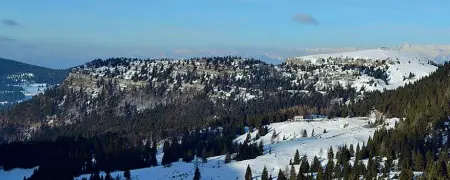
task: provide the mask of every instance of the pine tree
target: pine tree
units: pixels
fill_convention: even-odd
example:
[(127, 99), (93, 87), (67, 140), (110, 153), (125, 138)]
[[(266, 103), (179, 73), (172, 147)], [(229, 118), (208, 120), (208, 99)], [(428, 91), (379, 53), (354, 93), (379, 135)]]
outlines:
[(327, 155), (328, 159), (333, 159), (334, 158), (334, 154), (332, 146), (330, 146), (328, 153), (328, 157)]
[(343, 179), (350, 179), (350, 176), (352, 172), (352, 167), (350, 163), (349, 162), (345, 162), (347, 163), (344, 163), (343, 168), (343, 174), (342, 172)]
[(268, 170), (267, 170), (266, 166), (264, 166), (261, 176), (261, 180), (269, 180)]
[(191, 150), (188, 150), (188, 151), (184, 153), (183, 160), (185, 162), (191, 162), (193, 159), (194, 158)]
[(273, 144), (275, 141), (277, 137), (276, 131), (274, 130), (271, 137), (271, 143)]
[(306, 178), (304, 174), (305, 173), (301, 171), (301, 167), (297, 175), (297, 180), (306, 180)]
[(287, 180), (286, 176), (285, 175), (281, 169), (279, 171), (277, 180)]
[(230, 153), (226, 153), (225, 160), (226, 165), (227, 163), (231, 162), (231, 157)]
[(130, 170), (129, 171), (128, 169), (124, 171), (124, 175), (123, 175), (126, 180), (130, 180), (131, 179), (131, 175)]
[(433, 151), (428, 150), (426, 154), (426, 161), (427, 159), (426, 167), (427, 171), (430, 171), (433, 166), (434, 168), (434, 156), (432, 152)]
[(447, 176), (447, 168), (445, 160), (444, 160), (441, 158), (440, 157), (436, 164), (436, 171), (437, 177), (435, 178), (440, 179), (448, 179)]
[(317, 156), (315, 156), (313, 160), (313, 162), (310, 168), (311, 173), (312, 172), (315, 172), (321, 165), (319, 160)]
[(330, 159), (327, 164), (325, 171), (324, 177), (326, 178), (324, 179), (332, 179), (332, 176), (334, 168), (334, 163), (333, 159)]
[(300, 157), (298, 149), (297, 149), (294, 156), (294, 160), (293, 164), (298, 165), (300, 164)]
[(248, 164), (245, 175), (245, 180), (251, 180), (252, 178), (252, 174), (250, 166)]
[(355, 155), (355, 150), (353, 144), (350, 144), (349, 150), (351, 158), (352, 157), (356, 156)]
[[(342, 166), (338, 164), (337, 163), (335, 167), (334, 165), (334, 170), (333, 170), (334, 172), (334, 176), (332, 177), (339, 179), (343, 177), (343, 175)], [(333, 175), (333, 172), (332, 173)]]
[(320, 164), (317, 169), (317, 180), (325, 180), (325, 177), (322, 166)]
[(309, 163), (307, 159), (308, 158), (302, 158), (302, 159), (299, 172), (301, 172), (303, 175), (303, 173), (307, 173), (308, 172), (310, 167), (309, 168)]
[(375, 177), (376, 177), (377, 174), (376, 169), (377, 171), (377, 167), (376, 167), (374, 162), (372, 158), (369, 158), (367, 168), (368, 171), (366, 175), (366, 179), (371, 179)]
[(262, 155), (264, 152), (264, 147), (262, 139), (259, 143), (258, 147), (260, 152), (259, 151), (259, 155)]
[(156, 158), (157, 150), (157, 144), (155, 140), (154, 139), (151, 150), (150, 165), (153, 166), (158, 166), (158, 163)]
[(172, 154), (172, 150), (170, 149), (172, 149), (168, 141), (166, 141), (164, 142), (163, 151), (164, 152), (163, 157), (161, 163), (161, 164), (165, 166), (170, 165), (170, 164), (174, 158)]
[(411, 168), (407, 168), (409, 169), (403, 169), (400, 174), (399, 179), (400, 180), (409, 180), (413, 179), (414, 175), (413, 174), (413, 170), (412, 172)]
[(206, 163), (207, 161), (207, 154), (206, 147), (204, 147), (202, 151), (202, 153), (201, 157), (203, 162)]
[(421, 152), (416, 152), (418, 153), (413, 153), (414, 166), (414, 170), (417, 171), (423, 171), (424, 169), (424, 163), (423, 156)]
[(104, 178), (104, 180), (113, 180), (113, 179), (110, 173), (108, 172), (107, 172)]
[(201, 174), (198, 167), (196, 167), (194, 174), (193, 180), (200, 180), (201, 178)]
[(297, 178), (295, 167), (292, 165), (291, 166), (289, 179), (292, 180), (296, 180)]
[(358, 143), (356, 147), (355, 156), (355, 162), (356, 162), (362, 159), (361, 155), (361, 151), (359, 143)]
[(99, 171), (95, 171), (93, 175), (90, 175), (93, 177), (89, 179), (91, 180), (100, 180), (100, 176)]
[(251, 132), (247, 133), (246, 140), (245, 138), (244, 144), (248, 144), (251, 140), (251, 136), (250, 133)]

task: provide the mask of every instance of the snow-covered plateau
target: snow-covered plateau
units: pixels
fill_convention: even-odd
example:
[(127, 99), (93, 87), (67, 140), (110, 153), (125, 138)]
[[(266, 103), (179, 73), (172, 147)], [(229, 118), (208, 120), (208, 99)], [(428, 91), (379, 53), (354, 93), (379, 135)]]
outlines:
[[(428, 75), (436, 70), (438, 67), (432, 64), (434, 63), (416, 52), (408, 52), (392, 50), (381, 48), (379, 49), (373, 49), (331, 54), (321, 54), (290, 58), (289, 58), (287, 62), (299, 64), (324, 65), (355, 64), (369, 66), (375, 66), (375, 68), (382, 68), (386, 70), (387, 78), (387, 83), (380, 82), (380, 79), (363, 74), (355, 79), (342, 78), (337, 81), (342, 84), (349, 84), (353, 87), (359, 89), (364, 86), (365, 89), (370, 91), (373, 90), (394, 89), (422, 78)], [(336, 69), (335, 72), (328, 72), (328, 74), (334, 74), (341, 77), (349, 73), (344, 70)], [(373, 86), (367, 84), (377, 84)]]

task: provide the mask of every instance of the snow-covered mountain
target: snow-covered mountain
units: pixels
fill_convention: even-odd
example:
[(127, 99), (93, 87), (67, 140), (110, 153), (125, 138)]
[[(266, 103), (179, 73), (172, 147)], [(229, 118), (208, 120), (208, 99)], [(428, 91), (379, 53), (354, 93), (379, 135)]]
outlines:
[(424, 59), (433, 61), (437, 63), (443, 63), (450, 60), (450, 45), (412, 45), (408, 43), (404, 43), (403, 45), (397, 47), (391, 48), (391, 50), (396, 51), (400, 53), (408, 53), (415, 54), (420, 56)]
[[(287, 63), (313, 66), (336, 67), (342, 67), (350, 65), (356, 65), (374, 68), (376, 70), (384, 70), (387, 76), (384, 83), (376, 76), (371, 76), (363, 74), (349, 78), (344, 78), (350, 73), (355, 73), (342, 68), (334, 69), (334, 72), (326, 72), (334, 77), (341, 77), (338, 81), (343, 84), (349, 84), (354, 87), (359, 88), (363, 87), (369, 90), (373, 90), (394, 89), (405, 84), (413, 82), (428, 75), (436, 70), (437, 68), (432, 61), (425, 58), (421, 55), (416, 53), (409, 53), (381, 48), (379, 49), (374, 49), (328, 54), (321, 54), (298, 57), (288, 59)], [(368, 83), (371, 86), (367, 86)]]

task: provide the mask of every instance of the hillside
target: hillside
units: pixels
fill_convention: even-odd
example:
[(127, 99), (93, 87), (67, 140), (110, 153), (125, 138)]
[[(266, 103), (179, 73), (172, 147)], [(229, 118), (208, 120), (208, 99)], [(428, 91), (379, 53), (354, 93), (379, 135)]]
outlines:
[(442, 64), (450, 60), (450, 45), (417, 45), (406, 43), (402, 45), (397, 47), (391, 48), (392, 51), (396, 51), (402, 53), (406, 53), (417, 54), (427, 60), (433, 61), (437, 63)]
[(24, 100), (29, 99), (33, 96), (43, 91), (46, 87), (50, 85), (54, 85), (62, 83), (68, 73), (68, 70), (56, 70), (48, 68), (27, 64), (16, 61), (4, 59), (0, 58), (0, 109), (2, 109)]
[[(61, 130), (40, 136), (49, 137), (89, 131), (91, 135), (109, 132), (120, 132), (124, 130), (131, 132), (142, 132), (141, 136), (156, 130), (155, 135), (179, 133), (192, 128), (228, 124), (229, 119), (239, 120), (238, 126), (256, 122), (246, 120), (251, 116), (259, 116), (276, 112), (280, 109), (300, 105), (305, 106), (308, 112), (336, 116), (336, 104), (351, 104), (361, 98), (365, 92), (387, 89), (394, 89), (407, 83), (414, 82), (432, 72), (437, 68), (423, 60), (384, 50), (368, 50), (355, 52), (309, 56), (291, 59), (280, 65), (274, 66), (255, 59), (228, 56), (224, 57), (216, 57), (194, 58), (185, 60), (112, 58), (105, 60), (99, 59), (74, 68), (60, 87), (50, 89), (43, 95), (37, 97), (33, 100), (9, 111), (0, 118), (2, 127), (12, 127), (22, 133), (6, 134), (6, 139), (26, 139), (46, 128), (62, 128), (66, 130)], [(122, 123), (134, 119), (133, 124)], [(245, 113), (248, 117), (241, 117)], [(191, 121), (184, 121), (187, 117)], [(134, 127), (137, 123), (139, 128)]]
[(41, 83), (58, 84), (62, 82), (65, 78), (67, 74), (68, 70), (56, 70), (52, 69), (24, 63), (12, 60), (4, 59), (0, 58), (0, 76), (3, 82), (9, 80), (13, 82), (17, 82), (25, 80), (31, 81), (35, 83)]
[[(415, 81), (424, 77), (435, 71), (437, 68), (431, 61), (424, 58), (418, 54), (408, 53), (403, 53), (395, 51), (383, 49), (373, 49), (369, 50), (365, 50), (330, 54), (322, 54), (298, 57), (288, 59), (288, 63), (300, 64), (333, 66), (346, 64), (351, 65), (361, 65), (374, 68), (378, 70), (382, 71), (381, 75), (376, 75), (371, 77), (363, 74), (361, 77), (348, 79), (346, 83), (352, 83), (352, 86), (358, 89), (364, 86), (369, 90), (374, 90), (393, 89)], [(340, 75), (352, 73), (347, 71), (343, 68), (342, 70), (338, 69), (334, 73)], [(375, 86), (367, 86), (368, 82), (375, 83)], [(376, 80), (381, 79), (385, 82), (378, 81)]]

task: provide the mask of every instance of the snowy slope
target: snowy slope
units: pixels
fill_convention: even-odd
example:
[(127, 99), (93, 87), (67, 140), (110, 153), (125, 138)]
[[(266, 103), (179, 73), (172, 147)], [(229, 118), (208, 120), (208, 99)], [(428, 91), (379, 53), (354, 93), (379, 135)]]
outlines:
[(431, 60), (437, 63), (443, 63), (450, 60), (450, 45), (412, 45), (408, 43), (404, 43), (404, 44), (398, 47), (391, 48), (391, 50), (393, 50), (402, 53), (411, 53), (418, 54), (424, 58), (424, 59)]
[[(351, 63), (359, 59), (362, 60), (367, 60), (364, 64), (370, 66), (377, 65), (378, 61), (388, 60), (389, 63), (382, 65), (378, 64), (380, 68), (388, 66), (387, 75), (388, 73), (388, 84), (380, 83), (375, 87), (367, 86), (367, 82), (373, 80), (377, 83), (377, 79), (363, 75), (354, 81), (350, 81), (353, 87), (360, 88), (364, 85), (367, 90), (374, 90), (393, 89), (415, 81), (424, 77), (435, 71), (438, 67), (431, 65), (427, 59), (416, 53), (409, 53), (383, 49), (371, 49), (369, 50), (365, 50), (341, 53), (325, 54), (320, 54), (293, 58), (293, 61), (296, 61), (304, 63), (316, 64), (317, 65), (322, 63), (321, 59), (326, 59), (333, 58), (343, 60), (347, 59)], [(415, 74), (414, 78), (404, 78), (409, 77), (410, 73)], [(342, 81), (341, 83), (350, 83), (348, 82)]]
[[(279, 169), (283, 169), (289, 164), (289, 160), (293, 158), (295, 151), (298, 149), (301, 155), (306, 154), (310, 162), (316, 154), (324, 164), (326, 160), (327, 149), (331, 146), (335, 149), (339, 146), (346, 144), (354, 144), (367, 142), (368, 138), (373, 135), (375, 128), (365, 128), (369, 121), (374, 121), (374, 117), (357, 117), (355, 118), (338, 118), (330, 120), (325, 119), (311, 122), (288, 122), (276, 123), (269, 125), (270, 132), (266, 135), (261, 137), (258, 141), (262, 140), (265, 145), (265, 154), (254, 159), (241, 161), (238, 162), (234, 161), (228, 164), (224, 164), (224, 156), (220, 156), (209, 158), (207, 163), (199, 163), (202, 179), (222, 179), (226, 180), (233, 179), (243, 179), (247, 165), (251, 166), (253, 177), (258, 180), (265, 165), (270, 173), (275, 178)], [(132, 170), (131, 175), (137, 179), (193, 179), (195, 163), (176, 162), (170, 167), (165, 168), (161, 166), (149, 168)], [(247, 134), (235, 138), (235, 142), (243, 142)], [(271, 138), (273, 131), (277, 131), (278, 137), (272, 143)], [(111, 174), (114, 178), (118, 175), (122, 176), (124, 172), (115, 172)], [(308, 137), (301, 137), (301, 133), (305, 129), (308, 133)], [(391, 124), (398, 120), (398, 118), (385, 120)], [(313, 128), (316, 134), (310, 138)], [(83, 177), (89, 177), (89, 175), (82, 175), (76, 179)], [(256, 136), (256, 131), (252, 133), (252, 138)], [(322, 132), (326, 127), (327, 133)], [(268, 153), (271, 148), (271, 154)], [(157, 156), (161, 158), (162, 154)]]
[(32, 169), (20, 169), (16, 168), (9, 171), (2, 171), (4, 170), (0, 169), (0, 180), (19, 180), (24, 178), (25, 177), (29, 177), (33, 174), (34, 170), (34, 168)]

